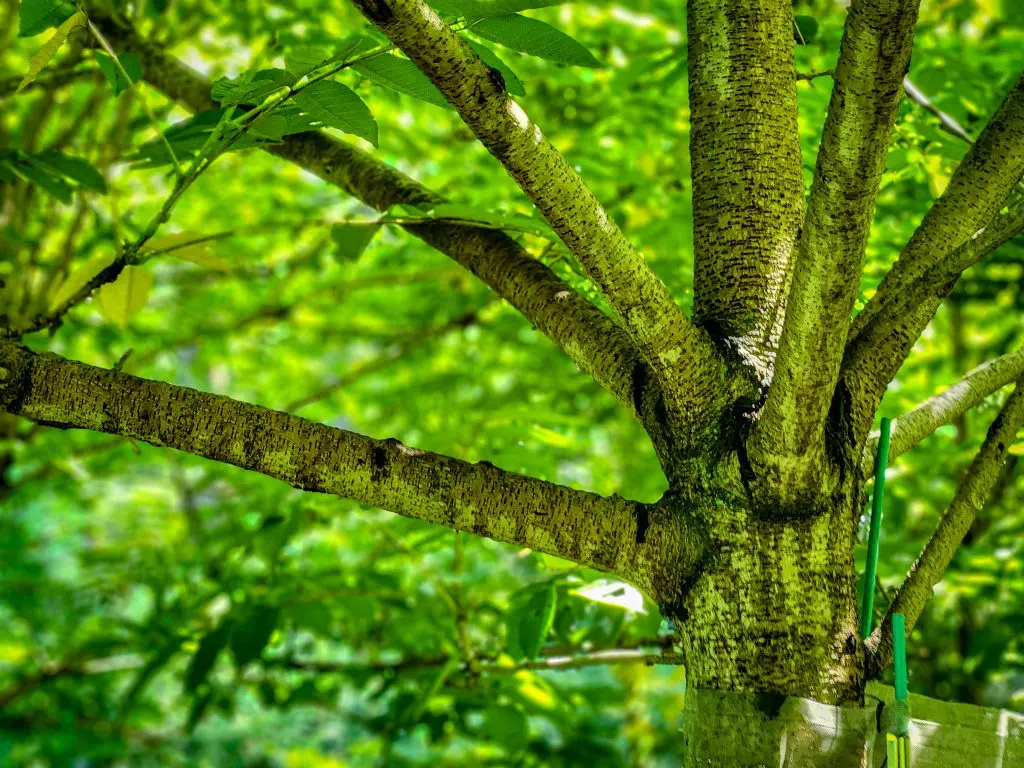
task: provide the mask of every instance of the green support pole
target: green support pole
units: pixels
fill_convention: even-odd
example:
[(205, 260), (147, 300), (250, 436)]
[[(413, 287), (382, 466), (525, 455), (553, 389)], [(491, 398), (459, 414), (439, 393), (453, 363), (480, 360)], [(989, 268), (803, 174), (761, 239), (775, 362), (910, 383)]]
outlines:
[(867, 638), (871, 632), (873, 612), (874, 587), (876, 578), (880, 530), (886, 469), (888, 464), (891, 422), (887, 416), (881, 419), (881, 430), (876, 458), (875, 477), (873, 492), (866, 565), (862, 590), (860, 637)]

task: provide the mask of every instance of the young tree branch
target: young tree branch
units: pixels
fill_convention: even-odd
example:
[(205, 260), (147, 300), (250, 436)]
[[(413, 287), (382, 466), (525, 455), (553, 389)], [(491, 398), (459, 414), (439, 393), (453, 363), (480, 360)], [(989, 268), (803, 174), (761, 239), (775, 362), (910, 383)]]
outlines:
[[(889, 454), (890, 462), (912, 448), (942, 426), (953, 422), (964, 413), (998, 390), (1011, 383), (1024, 373), (1024, 348), (986, 362), (973, 370), (958, 382), (941, 393), (929, 398), (914, 409), (892, 421)], [(866, 445), (862, 470), (867, 476), (874, 471), (878, 435), (873, 433)]]
[(762, 382), (770, 379), (792, 272), (792, 259), (802, 222), (804, 188), (794, 73), (792, 2), (785, 0), (765, 4), (759, 0), (724, 3), (717, 0), (691, 0), (687, 5), (689, 101), (691, 129), (690, 144), (694, 225), (694, 320), (730, 342), (756, 370)]
[(859, 441), (868, 431), (874, 413), (890, 381), (894, 378), (920, 335), (928, 325), (942, 301), (951, 294), (962, 273), (1006, 242), (1024, 232), (1024, 197), (1014, 202), (1008, 210), (998, 216), (942, 260), (935, 263), (885, 303), (884, 310), (876, 314), (846, 346), (841, 370), (842, 386), (851, 396), (851, 419), (854, 431), (854, 439)]
[[(631, 410), (635, 411), (631, 374), (644, 363), (624, 331), (584, 297), (529, 254), (515, 240), (500, 231), (465, 225), (432, 222), (406, 225), (404, 229), (446, 255), (481, 279), (561, 348), (579, 366)], [(271, 152), (300, 166), (382, 213), (396, 204), (432, 206), (444, 202), (444, 198), (363, 151), (318, 132), (286, 136), (281, 143), (266, 148)], [(116, 49), (139, 54), (145, 80), (171, 99), (196, 112), (218, 107), (210, 96), (211, 85), (206, 78), (132, 30), (94, 12), (93, 20)]]
[(668, 290), (607, 214), (585, 183), (507, 91), (503, 81), (423, 0), (353, 0), (355, 6), (413, 61), (447, 99), (485, 147), (492, 153), (530, 198), (573, 253), (614, 310), (662, 385), (670, 415), (683, 421), (681, 430), (692, 439), (711, 426), (723, 401), (724, 365), (707, 336), (684, 317)]
[(944, 192), (928, 212), (872, 298), (855, 319), (851, 331), (851, 341), (855, 340), (866, 326), (874, 320), (892, 299), (901, 295), (914, 280), (940, 262), (994, 219), (1024, 172), (1024, 74), (1013, 86), (974, 144), (958, 166)]
[(854, 0), (848, 13), (829, 106), (797, 254), (773, 382), (752, 440), (751, 460), (756, 468), (794, 504), (821, 485), (815, 474), (823, 456), (826, 422), (836, 386), (850, 316), (857, 293), (866, 241), (875, 206), (875, 200), (902, 91), (902, 80), (909, 66), (913, 36), (920, 0)]
[(409, 517), (538, 550), (621, 575), (658, 600), (677, 595), (685, 573), (698, 561), (703, 537), (666, 508), (576, 490), (505, 471), (485, 462), (475, 464), (405, 446), (396, 440), (378, 440), (232, 399), (33, 352), (13, 342), (0, 342), (0, 409), (52, 427), (89, 429), (172, 448), (277, 478), (299, 489), (331, 494), (367, 503)]
[(1021, 376), (999, 415), (990, 427), (985, 440), (962, 481), (954, 499), (940, 520), (933, 535), (912, 567), (905, 581), (898, 591), (882, 623), (866, 641), (868, 679), (877, 676), (892, 660), (891, 618), (894, 613), (904, 613), (908, 633), (914, 627), (933, 591), (933, 587), (939, 582), (974, 520), (1000, 475), (1009, 447), (1024, 424), (1024, 376)]

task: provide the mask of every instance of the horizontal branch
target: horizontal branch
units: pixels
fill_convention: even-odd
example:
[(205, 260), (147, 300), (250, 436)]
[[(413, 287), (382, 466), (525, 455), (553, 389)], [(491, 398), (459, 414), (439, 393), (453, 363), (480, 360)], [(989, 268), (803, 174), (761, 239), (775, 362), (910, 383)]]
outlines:
[[(501, 232), (474, 226), (431, 222), (403, 226), (407, 231), (448, 256), (482, 280), (553, 341), (583, 370), (611, 392), (619, 401), (635, 412), (631, 376), (642, 362), (628, 335), (600, 310), (522, 248), (515, 240)], [(281, 142), (267, 148), (269, 152), (290, 161), (345, 191), (365, 204), (382, 212), (396, 205), (407, 204), (431, 207), (443, 202), (444, 198), (365, 152), (317, 131), (287, 136)], [(176, 102), (196, 112), (218, 107), (210, 97), (211, 85), (205, 77), (133, 31), (95, 13), (91, 16), (115, 49), (139, 54), (145, 80)]]
[(679, 516), (660, 506), (601, 496), (505, 471), (485, 462), (476, 464), (408, 447), (393, 439), (379, 440), (228, 398), (74, 362), (54, 355), (37, 353), (12, 342), (0, 342), (0, 410), (51, 426), (100, 431), (179, 450), (274, 477), (300, 489), (350, 498), (415, 519), (526, 547), (615, 573), (637, 585), (655, 599), (675, 595), (686, 571), (698, 560), (702, 538), (685, 528)]
[(646, 264), (577, 173), (506, 90), (504, 82), (424, 0), (353, 0), (355, 6), (416, 64), (458, 112), (467, 125), (530, 198), (579, 261), (588, 276), (606, 298), (661, 383), (671, 415), (695, 422), (710, 422), (718, 418), (713, 405), (721, 400), (723, 366), (708, 336), (685, 318), (664, 284)]
[(892, 660), (891, 616), (895, 613), (903, 613), (908, 633), (914, 627), (933, 591), (934, 586), (939, 582), (1001, 473), (1002, 466), (1008, 455), (1009, 447), (1024, 424), (1024, 375), (1022, 375), (998, 416), (991, 426), (985, 440), (964, 476), (954, 499), (941, 518), (935, 531), (898, 591), (882, 623), (866, 641), (867, 661), (867, 674), (869, 678), (877, 676)]
[[(925, 401), (909, 412), (892, 421), (889, 454), (890, 462), (912, 448), (943, 425), (951, 423), (968, 410), (995, 392), (1013, 382), (1024, 372), (1024, 348), (994, 359), (980, 365), (951, 387)], [(874, 464), (877, 451), (878, 433), (874, 433), (867, 442), (863, 467), (866, 476), (874, 472)]]
[(781, 490), (790, 503), (803, 503), (803, 496), (822, 484), (813, 474), (823, 456), (826, 421), (837, 382), (852, 309), (856, 298), (867, 237), (910, 57), (920, 0), (855, 0), (849, 9), (800, 241), (780, 341), (772, 387), (753, 435), (750, 455), (756, 473), (765, 472), (768, 484)]

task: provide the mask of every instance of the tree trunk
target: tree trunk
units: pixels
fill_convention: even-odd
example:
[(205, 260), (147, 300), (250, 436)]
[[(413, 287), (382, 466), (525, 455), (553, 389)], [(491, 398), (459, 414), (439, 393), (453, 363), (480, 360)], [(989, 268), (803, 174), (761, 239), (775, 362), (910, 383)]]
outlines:
[(710, 537), (701, 575), (687, 588), (681, 601), (661, 607), (677, 626), (687, 664), (687, 690), (683, 732), (688, 766), (865, 766), (874, 738), (874, 714), (864, 708), (863, 646), (858, 637), (857, 588), (853, 557), (858, 521), (857, 495), (849, 483), (833, 497), (828, 510), (798, 518), (781, 518), (770, 511), (757, 512), (743, 484), (738, 460), (719, 475), (732, 475), (734, 481), (719, 489), (717, 504), (703, 515)]
[(686, 768), (866, 768), (872, 765), (871, 757), (877, 731), (875, 706), (834, 707), (804, 698), (699, 689), (688, 689), (686, 696), (682, 730)]

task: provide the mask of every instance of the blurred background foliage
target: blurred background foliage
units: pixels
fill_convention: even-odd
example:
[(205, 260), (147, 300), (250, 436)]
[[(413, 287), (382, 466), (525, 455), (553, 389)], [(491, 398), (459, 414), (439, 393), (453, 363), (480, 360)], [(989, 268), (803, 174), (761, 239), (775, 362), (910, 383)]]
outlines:
[[(634, 657), (671, 650), (671, 630), (636, 590), (569, 563), (407, 520), (338, 499), (303, 494), (256, 474), (99, 434), (67, 432), (3, 422), (0, 534), (0, 765), (376, 766), (381, 765), (676, 765), (685, 670), (680, 666), (648, 665)], [(124, 359), (124, 370), (295, 412), (322, 422), (600, 492), (654, 501), (665, 486), (645, 433), (612, 400), (512, 309), (447, 258), (387, 225), (359, 253), (337, 221), (377, 216), (331, 186), (256, 149), (224, 155), (191, 189), (162, 233), (233, 233), (210, 244), (202, 265), (160, 257), (143, 266), (154, 284), (142, 309), (116, 323), (95, 299), (73, 310), (55, 335), (28, 337), (30, 345), (105, 367)], [(487, 43), (523, 81), (525, 108), (576, 167), (685, 307), (690, 306), (692, 260), (684, 3), (680, 0), (578, 3), (527, 11), (586, 45), (602, 68), (571, 67)], [(66, 86), (12, 92), (47, 35), (17, 38), (17, 2), (4, 0), (0, 30), (0, 147), (29, 154), (55, 148), (88, 161), (102, 173), (106, 192), (77, 185), (68, 199), (19, 177), (0, 182), (0, 271), (8, 307), (18, 286), (48, 299), (60, 286), (48, 276), (112, 252), (115, 232), (136, 233), (162, 204), (172, 183), (165, 168), (138, 168), (125, 160), (156, 135), (141, 99), (164, 127), (189, 115), (140, 85), (114, 97), (93, 54), (72, 40), (49, 65), (87, 72)], [(1024, 710), (1024, 473), (1006, 474), (909, 643), (912, 690), (946, 699)], [(283, 63), (295, 46), (330, 46), (366, 25), (341, 0), (148, 0), (122, 7), (140, 29), (212, 79)], [(1016, 0), (934, 0), (923, 5), (910, 78), (939, 110), (975, 136), (1024, 64), (1024, 6)], [(459, 203), (490, 216), (532, 213), (525, 198), (452, 113), (345, 72), (341, 77), (371, 108), (379, 127), (379, 147), (346, 137)], [(1024, 250), (1017, 242), (968, 272), (917, 346), (883, 403), (882, 413), (896, 417), (985, 360), (1021, 344)], [(999, 406), (996, 397), (897, 461), (891, 471), (880, 570), (881, 589), (894, 590), (929, 534)], [(883, 182), (862, 285), (866, 300), (969, 146), (929, 111), (905, 98)], [(835, 64), (845, 11), (841, 2), (799, 0), (797, 70), (809, 76)], [(800, 124), (808, 183), (831, 84), (827, 74), (799, 82)], [(592, 296), (566, 252), (541, 234), (514, 235), (566, 279)], [(617, 653), (630, 663), (594, 664), (574, 654)]]

